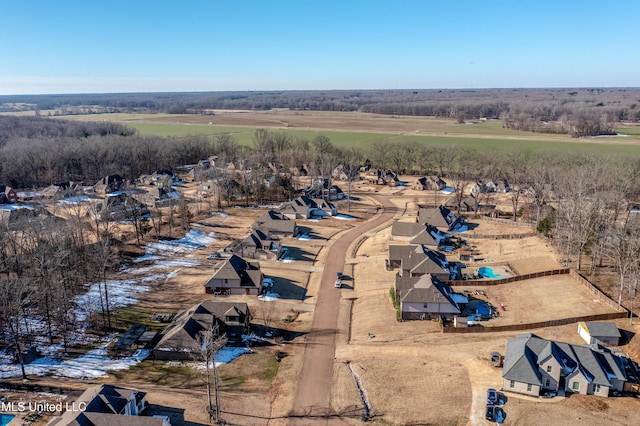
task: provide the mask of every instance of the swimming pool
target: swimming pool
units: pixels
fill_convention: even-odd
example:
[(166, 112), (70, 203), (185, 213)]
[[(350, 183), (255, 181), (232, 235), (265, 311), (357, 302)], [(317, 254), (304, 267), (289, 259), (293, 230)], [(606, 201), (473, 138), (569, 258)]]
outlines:
[(0, 426), (5, 426), (9, 424), (15, 417), (15, 415), (11, 414), (0, 414)]
[(501, 275), (497, 274), (495, 274), (491, 268), (487, 267), (480, 267), (478, 270), (478, 275), (482, 278), (489, 278), (494, 279), (505, 278)]

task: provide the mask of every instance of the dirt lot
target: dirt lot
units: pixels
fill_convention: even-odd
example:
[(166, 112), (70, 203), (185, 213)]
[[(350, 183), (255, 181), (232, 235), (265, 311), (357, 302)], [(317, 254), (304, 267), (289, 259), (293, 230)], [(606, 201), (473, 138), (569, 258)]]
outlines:
[[(382, 424), (484, 424), (484, 402), (487, 387), (499, 388), (501, 384), (500, 370), (488, 366), (488, 355), (495, 350), (504, 351), (506, 341), (517, 333), (490, 333), (474, 335), (441, 334), (438, 323), (429, 321), (397, 322), (389, 296), (395, 273), (384, 269), (390, 238), (390, 227), (367, 234), (354, 259), (347, 259), (341, 305), (331, 405), (351, 424), (359, 424), (364, 408), (351, 371), (359, 377), (371, 408), (372, 420)], [(305, 232), (315, 237), (311, 240), (286, 239), (285, 243), (291, 250), (291, 258), (286, 261), (261, 261), (265, 275), (275, 278), (274, 290), (282, 296), (270, 303), (246, 296), (233, 296), (226, 300), (246, 301), (254, 314), (254, 322), (259, 328), (269, 316), (272, 326), (296, 336), (292, 341), (270, 340), (267, 346), (253, 348), (254, 354), (243, 356), (221, 368), (223, 379), (223, 414), (226, 421), (242, 425), (285, 425), (293, 402), (295, 385), (301, 366), (306, 332), (310, 326), (323, 263), (330, 254), (330, 238), (338, 232), (357, 225), (357, 221), (326, 219), (318, 221), (299, 221)], [(218, 240), (208, 248), (187, 254), (199, 265), (188, 268), (166, 268), (167, 280), (143, 295), (136, 309), (144, 312), (175, 311), (207, 299), (202, 286), (212, 272), (213, 261), (206, 259), (208, 254), (227, 245), (232, 239), (245, 235), (252, 221), (261, 211), (249, 209), (228, 209), (225, 214), (202, 217), (195, 226), (215, 234)], [(603, 307), (566, 276), (487, 288), (488, 298), (494, 305), (505, 304), (507, 309), (500, 321), (531, 321), (582, 314), (586, 308), (591, 312), (599, 312)], [(506, 424), (539, 424), (541, 411), (545, 413), (545, 424), (640, 424), (639, 400), (627, 398), (603, 399), (595, 397), (542, 400), (508, 395)], [(207, 425), (205, 389), (201, 378), (181, 375), (179, 369), (170, 370), (148, 361), (136, 368), (106, 380), (148, 391), (150, 402), (161, 412), (170, 413), (174, 425)], [(521, 274), (559, 267), (553, 252), (541, 238), (531, 237), (517, 240), (470, 240), (484, 261), (475, 266), (504, 265)], [(363, 202), (354, 205), (353, 215), (363, 219), (371, 216), (376, 207), (363, 194), (395, 194), (393, 200), (399, 211), (396, 217), (415, 215), (419, 204), (432, 202), (434, 195), (405, 188), (382, 188), (359, 183), (356, 187)], [(531, 331), (543, 337), (581, 344), (573, 325)], [(472, 219), (477, 233), (510, 233), (527, 229)], [(276, 350), (284, 350), (290, 355), (279, 363), (272, 362)], [(637, 334), (640, 327), (621, 320), (618, 326)], [(437, 202), (443, 202), (446, 196), (437, 194)], [(291, 324), (281, 321), (291, 315)]]
[[(342, 296), (352, 300), (342, 306), (351, 310), (351, 328), (339, 337), (336, 356), (339, 363), (333, 375), (343, 386), (348, 386), (349, 371), (345, 365), (349, 361), (359, 376), (371, 407), (374, 419), (392, 424), (484, 424), (484, 401), (487, 387), (501, 388), (501, 370), (489, 367), (488, 356), (494, 350), (503, 351), (507, 340), (518, 333), (495, 333), (472, 335), (442, 335), (438, 324), (430, 321), (397, 322), (389, 296), (396, 271), (385, 271), (384, 264), (390, 242), (390, 227), (369, 236), (360, 247), (356, 258), (350, 261), (353, 269), (354, 291)], [(568, 276), (556, 276), (486, 288), (490, 302), (497, 306), (502, 302), (508, 307), (504, 316), (496, 321), (515, 323), (567, 317), (591, 313), (611, 312), (612, 310), (598, 301), (578, 283)], [(631, 409), (639, 402), (629, 398), (607, 399), (603, 404), (578, 397), (549, 400), (529, 399), (510, 394), (506, 407), (507, 419), (504, 424), (539, 424), (540, 409), (557, 420), (545, 420), (545, 424), (570, 424), (575, 419), (581, 424), (634, 424), (640, 416)], [(507, 264), (520, 274), (558, 268), (553, 251), (538, 236), (516, 240), (472, 240), (484, 259), (493, 260), (478, 265)], [(364, 407), (353, 382), (347, 389), (333, 390), (332, 403), (336, 411), (346, 411), (355, 406)], [(580, 344), (575, 324), (531, 331), (542, 337)], [(478, 221), (477, 233), (510, 233), (516, 229), (485, 221)], [(415, 209), (414, 195), (405, 190), (394, 202), (410, 215)], [(638, 327), (627, 324), (622, 327), (635, 333)], [(526, 228), (516, 228), (525, 233)], [(607, 417), (616, 420), (606, 422)]]

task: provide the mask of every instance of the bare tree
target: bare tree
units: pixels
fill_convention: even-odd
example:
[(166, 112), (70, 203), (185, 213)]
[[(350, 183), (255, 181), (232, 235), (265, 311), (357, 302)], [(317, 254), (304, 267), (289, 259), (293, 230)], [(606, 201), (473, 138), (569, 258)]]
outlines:
[(343, 172), (347, 178), (348, 189), (347, 198), (347, 211), (350, 212), (351, 200), (351, 186), (353, 181), (359, 177), (359, 171), (362, 164), (363, 158), (361, 151), (351, 147), (350, 149), (342, 150), (339, 155), (343, 171)]
[[(217, 368), (215, 361), (215, 356), (218, 351), (225, 346), (228, 340), (225, 334), (220, 337), (217, 323), (215, 323), (211, 329), (203, 331), (197, 336), (202, 358), (205, 363), (206, 378), (208, 401), (208, 405), (207, 410), (209, 414), (209, 421), (218, 424), (222, 424), (220, 403), (219, 380)], [(215, 398), (215, 405), (212, 399)], [(210, 376), (213, 372), (213, 378)]]
[(629, 225), (628, 223), (613, 230), (612, 234), (606, 237), (605, 253), (612, 261), (615, 265), (619, 281), (618, 305), (622, 305), (623, 293), (626, 285), (629, 289), (629, 295), (635, 294), (637, 280), (630, 280), (631, 277), (636, 277), (640, 268), (640, 229), (635, 225)]
[(24, 336), (21, 330), (21, 322), (25, 313), (25, 308), (31, 304), (29, 297), (33, 289), (30, 288), (28, 280), (24, 279), (18, 279), (4, 278), (0, 277), (0, 323), (5, 325), (5, 333), (14, 348), (16, 358), (20, 365), (23, 379), (26, 379), (26, 374), (22, 352), (22, 347), (25, 343)]

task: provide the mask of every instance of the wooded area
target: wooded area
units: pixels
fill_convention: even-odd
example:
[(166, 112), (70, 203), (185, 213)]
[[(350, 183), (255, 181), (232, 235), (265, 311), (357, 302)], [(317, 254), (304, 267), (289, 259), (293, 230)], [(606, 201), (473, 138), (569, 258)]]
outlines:
[(563, 133), (576, 137), (612, 132), (611, 123), (640, 120), (640, 88), (566, 88), (562, 89), (471, 89), (449, 90), (361, 90), (234, 92), (154, 93), (0, 96), (0, 111), (20, 111), (29, 110), (48, 115), (88, 114), (110, 112), (160, 112), (172, 114), (214, 114), (214, 109), (237, 110), (267, 110), (278, 108), (324, 111), (356, 111), (390, 115), (430, 116), (460, 120), (475, 120), (483, 118), (501, 118), (506, 127), (525, 131)]
[[(241, 204), (250, 205), (292, 198), (297, 195), (293, 177), (303, 168), (313, 177), (339, 178), (349, 183), (359, 177), (361, 168), (391, 169), (402, 174), (442, 176), (454, 190), (459, 207), (470, 183), (491, 179), (495, 182), (507, 181), (511, 189), (512, 220), (532, 220), (562, 255), (565, 264), (593, 274), (600, 266), (615, 268), (618, 279), (617, 291), (610, 296), (627, 305), (634, 300), (640, 277), (640, 219), (633, 207), (639, 200), (640, 156), (598, 156), (586, 153), (531, 152), (519, 149), (503, 152), (489, 152), (451, 145), (430, 146), (413, 143), (382, 141), (372, 144), (367, 151), (352, 148), (342, 149), (333, 145), (328, 137), (320, 135), (312, 139), (294, 138), (285, 132), (261, 130), (255, 131), (253, 148), (239, 146), (231, 136), (172, 138), (142, 137), (122, 126), (109, 123), (88, 123), (35, 118), (0, 117), (0, 181), (16, 188), (38, 189), (51, 183), (73, 180), (93, 183), (104, 176), (118, 174), (132, 180), (161, 169), (172, 170), (210, 158), (216, 163), (212, 177), (218, 184), (226, 205)], [(37, 220), (25, 220), (19, 229), (4, 227), (0, 232), (0, 321), (6, 331), (3, 339), (18, 351), (25, 335), (40, 335), (66, 344), (66, 335), (79, 324), (73, 313), (72, 300), (86, 282), (101, 282), (101, 324), (107, 329), (111, 328), (110, 319), (108, 275), (114, 266), (119, 264), (121, 243), (113, 231), (114, 223), (107, 216), (70, 208), (66, 220), (46, 215)], [(27, 319), (31, 314), (45, 318), (46, 329), (30, 330)], [(492, 201), (491, 193), (478, 193), (478, 204), (490, 205)], [(189, 214), (182, 213), (182, 229), (188, 229)], [(144, 233), (135, 232), (138, 245)], [(268, 192), (266, 180), (273, 181)], [(582, 263), (590, 259), (585, 270)]]

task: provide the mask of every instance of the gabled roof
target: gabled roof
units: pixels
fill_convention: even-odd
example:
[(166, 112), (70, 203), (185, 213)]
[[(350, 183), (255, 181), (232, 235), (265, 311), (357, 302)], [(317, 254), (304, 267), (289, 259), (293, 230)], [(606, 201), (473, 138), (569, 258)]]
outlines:
[(504, 379), (542, 386), (541, 377), (536, 361), (536, 356), (531, 349), (527, 347), (527, 344), (532, 337), (538, 337), (532, 334), (524, 334), (508, 341), (503, 364), (503, 372), (502, 376)]
[(412, 222), (403, 222), (397, 221), (392, 224), (392, 228), (391, 232), (392, 236), (401, 237), (412, 237), (416, 236), (425, 229), (424, 225), (418, 223)]
[(410, 242), (412, 244), (417, 244), (426, 246), (431, 247), (438, 247), (438, 242), (431, 233), (424, 229), (414, 237)]
[(448, 304), (455, 308), (459, 313), (459, 308), (449, 295), (446, 285), (430, 274), (426, 274), (419, 277), (413, 277), (405, 278), (396, 276), (396, 290), (400, 298), (403, 303), (431, 303)]
[(626, 379), (621, 359), (602, 346), (596, 345), (574, 345), (562, 342), (549, 341), (532, 334), (522, 334), (508, 341), (503, 368), (503, 378), (520, 382), (541, 385), (541, 376), (538, 366), (543, 364), (552, 356), (562, 367), (562, 376), (572, 377), (580, 373), (590, 382), (611, 387), (611, 380), (618, 380), (625, 381)]
[(410, 253), (416, 250), (416, 246), (407, 245), (401, 246), (403, 245), (389, 245), (389, 259), (393, 261), (394, 260), (400, 260), (410, 255)]
[(214, 273), (206, 285), (213, 279), (225, 279), (240, 280), (240, 286), (247, 286), (260, 287), (261, 283), (261, 274), (259, 264), (246, 261), (240, 257), (234, 254), (221, 265)]
[(449, 273), (448, 264), (445, 256), (430, 249), (422, 246), (419, 246), (409, 253), (409, 256), (402, 258), (402, 270), (407, 270), (414, 274), (441, 273)]
[(585, 322), (585, 325), (589, 333), (592, 337), (622, 337), (617, 327), (614, 323), (600, 322)]
[(418, 212), (418, 222), (421, 224), (429, 224), (436, 227), (443, 228), (449, 228), (457, 221), (457, 217), (447, 208), (441, 205), (441, 206), (434, 208), (420, 208)]
[(194, 306), (185, 311), (179, 313), (175, 318), (172, 324), (163, 332), (159, 342), (156, 346), (156, 350), (166, 350), (173, 349), (182, 351), (196, 353), (200, 350), (200, 344), (197, 337), (204, 331), (213, 329), (216, 324), (222, 329), (225, 325), (226, 316), (230, 313), (234, 316), (250, 315), (247, 303), (237, 302), (225, 302), (209, 300)]

